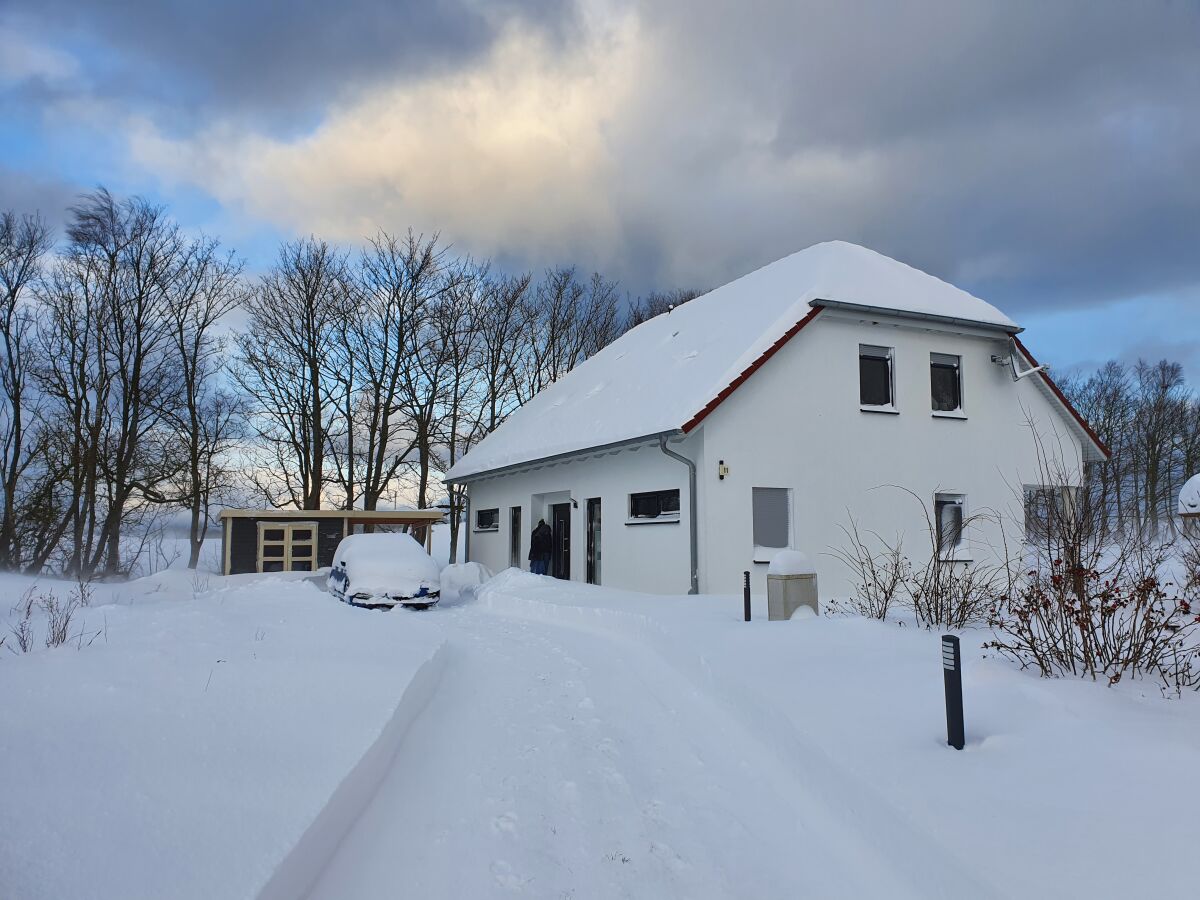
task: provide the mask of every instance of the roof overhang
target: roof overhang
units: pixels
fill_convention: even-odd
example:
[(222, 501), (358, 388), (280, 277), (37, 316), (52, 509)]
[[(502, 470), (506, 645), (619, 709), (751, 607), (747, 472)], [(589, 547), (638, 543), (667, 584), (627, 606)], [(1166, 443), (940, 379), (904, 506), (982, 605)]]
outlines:
[[(1038, 372), (1040, 382), (1052, 398), (1064, 409), (1069, 419), (1075, 425), (1083, 440), (1085, 461), (1104, 461), (1111, 458), (1111, 451), (1081, 414), (1080, 414), (1044, 368)], [(1025, 356), (1031, 367), (1035, 368), (1040, 365), (1016, 335), (1012, 335), (1012, 340), (1016, 349)]]
[(654, 433), (581, 449), (570, 451), (459, 476), (445, 479), (446, 485), (459, 485), (520, 471), (529, 471), (578, 459), (611, 454), (644, 446), (658, 445), (661, 436), (666, 436), (669, 440), (684, 437), (682, 430), (676, 429), (670, 431)]
[(221, 510), (218, 519), (244, 518), (317, 520), (324, 519), (347, 519), (354, 523), (389, 524), (419, 524), (436, 523), (443, 520), (445, 514), (439, 510), (345, 510), (329, 509), (313, 510), (279, 509), (270, 508), (262, 509), (229, 508)]
[(967, 327), (999, 332), (1008, 335), (1015, 335), (1025, 330), (1019, 326), (913, 311), (909, 311), (827, 299), (814, 299), (808, 303), (812, 308), (827, 308), (897, 319), (903, 319), (937, 323), (946, 326)]

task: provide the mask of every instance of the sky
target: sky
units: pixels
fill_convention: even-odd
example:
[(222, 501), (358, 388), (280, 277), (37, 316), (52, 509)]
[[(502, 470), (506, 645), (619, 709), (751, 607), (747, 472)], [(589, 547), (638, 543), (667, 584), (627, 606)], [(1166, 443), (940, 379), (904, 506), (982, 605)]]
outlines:
[(995, 303), (1026, 327), (1030, 350), (1060, 370), (1085, 370), (1107, 359), (1174, 358), (1200, 381), (1200, 0), (848, 0), (844, 2), (653, 0), (348, 0), (325, 2), (4, 0), (0, 4), (0, 209), (35, 210), (59, 225), (75, 196), (98, 185), (162, 202), (186, 229), (218, 236), (258, 272), (269, 266), (279, 241), (312, 233), (351, 246), (377, 230), (435, 232), (457, 249), (514, 271), (567, 263), (617, 278), (627, 292), (715, 286), (822, 239), (852, 240), (926, 270)]

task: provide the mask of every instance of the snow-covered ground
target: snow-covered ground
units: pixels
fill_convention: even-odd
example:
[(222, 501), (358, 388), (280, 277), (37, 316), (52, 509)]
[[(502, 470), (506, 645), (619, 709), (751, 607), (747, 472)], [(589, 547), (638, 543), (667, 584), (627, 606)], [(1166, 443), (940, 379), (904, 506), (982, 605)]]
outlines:
[(938, 634), (858, 619), (820, 618), (770, 623), (756, 597), (755, 622), (742, 623), (740, 597), (644, 597), (508, 571), (426, 613), (365, 611), (340, 606), (307, 583), (267, 576), (212, 577), (201, 591), (181, 572), (132, 583), (94, 600), (86, 621), (106, 621), (106, 639), (0, 660), (0, 897), (509, 897), (567, 898), (1191, 896), (1194, 889), (1192, 776), (1200, 764), (1200, 697), (1165, 700), (1155, 687), (1040, 680), (978, 652), (983, 633), (964, 634), (967, 747), (962, 753), (946, 747)]
[[(425, 623), (378, 615), (368, 620), (295, 575), (219, 577), (171, 571), (123, 585), (99, 585), (91, 606), (78, 612), (70, 632), (83, 638), (57, 648), (0, 659), (0, 898), (222, 898), (293, 895), (313, 878), (311, 849), (335, 841), (374, 790), (406, 728), (435, 685), (443, 632)], [(5, 613), (33, 579), (5, 575), (0, 584)], [(43, 581), (37, 587), (66, 595), (70, 585)], [(45, 622), (34, 617), (39, 649)]]

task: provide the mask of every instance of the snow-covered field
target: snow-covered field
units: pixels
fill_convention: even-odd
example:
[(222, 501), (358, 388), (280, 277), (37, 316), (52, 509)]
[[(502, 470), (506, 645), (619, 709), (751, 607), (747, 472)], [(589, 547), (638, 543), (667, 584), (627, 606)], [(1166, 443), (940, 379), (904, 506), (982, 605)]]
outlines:
[[(765, 602), (743, 623), (740, 597), (644, 597), (508, 571), (428, 612), (375, 612), (341, 606), (308, 582), (279, 576), (193, 577), (177, 571), (98, 590), (79, 627), (100, 638), (0, 659), (0, 897), (281, 897), (560, 898), (1193, 896), (1194, 774), (1200, 766), (1200, 696), (1166, 700), (1153, 685), (1044, 681), (980, 654), (983, 633), (964, 634), (967, 747), (962, 753), (946, 747), (938, 634), (855, 618), (765, 622)], [(6, 612), (29, 579), (0, 580)]]

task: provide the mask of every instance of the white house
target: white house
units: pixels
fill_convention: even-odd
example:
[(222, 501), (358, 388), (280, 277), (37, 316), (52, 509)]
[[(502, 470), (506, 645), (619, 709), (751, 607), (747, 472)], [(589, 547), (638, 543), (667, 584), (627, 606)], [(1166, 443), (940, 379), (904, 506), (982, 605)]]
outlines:
[[(466, 485), (469, 499), (468, 558), (494, 569), (527, 564), (531, 528), (543, 517), (555, 529), (552, 575), (616, 587), (657, 593), (737, 593), (746, 569), (761, 593), (771, 554), (783, 546), (804, 551), (817, 568), (822, 596), (845, 594), (849, 586), (846, 567), (829, 552), (846, 541), (840, 527), (853, 515), (861, 527), (891, 538), (900, 533), (914, 558), (930, 543), (919, 497), (936, 518), (946, 552), (963, 561), (994, 552), (1002, 535), (1018, 543), (1022, 492), (1035, 495), (1046, 452), (1077, 479), (1085, 460), (1104, 457), (1106, 449), (1016, 337), (1022, 328), (990, 304), (923, 272), (854, 244), (831, 241), (777, 261), (633, 329), (530, 401), (453, 467), (446, 481)], [(1013, 513), (1006, 529), (975, 519), (980, 510)]]

